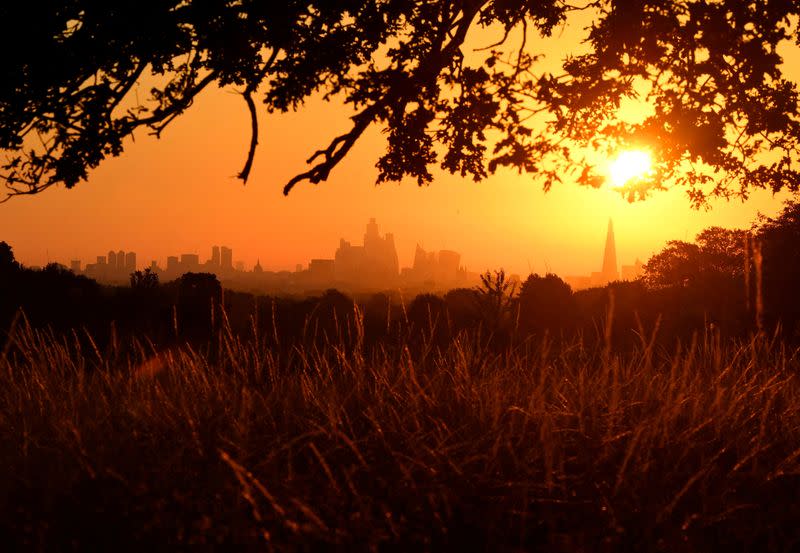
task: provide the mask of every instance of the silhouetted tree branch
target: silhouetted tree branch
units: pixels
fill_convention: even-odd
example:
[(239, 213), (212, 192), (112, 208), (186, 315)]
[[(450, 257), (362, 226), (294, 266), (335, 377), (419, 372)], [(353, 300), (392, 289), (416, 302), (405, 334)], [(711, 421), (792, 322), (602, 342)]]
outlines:
[[(175, 0), (148, 4), (71, 0), (57, 5), (6, 2), (0, 9), (0, 47), (11, 54), (0, 68), (0, 148), (7, 154), (0, 173), (9, 196), (38, 193), (59, 182), (71, 188), (108, 157), (119, 155), (139, 127), (158, 137), (209, 85), (241, 89), (251, 122), (246, 162), (237, 176), (246, 182), (252, 171), (259, 133), (257, 91), (266, 112), (296, 110), (312, 95), (339, 99), (354, 111), (351, 126), (308, 159), (311, 166), (284, 185), (285, 194), (301, 181), (323, 182), (373, 123), (383, 128), (387, 149), (378, 161), (378, 182), (413, 177), (419, 185), (431, 183), (433, 166), (478, 180), (505, 166), (533, 175), (546, 188), (566, 180), (597, 187), (603, 179), (588, 152), (610, 155), (619, 148), (635, 146), (651, 148), (657, 163), (651, 179), (631, 182), (623, 191), (632, 201), (665, 186), (684, 186), (693, 205), (702, 205), (709, 196), (746, 197), (752, 188), (799, 189), (800, 117), (796, 84), (785, 75), (781, 53), (798, 39), (798, 3), (685, 0), (600, 0), (592, 2), (501, 0), (345, 0), (340, 2), (222, 3)], [(586, 28), (585, 52), (564, 58), (558, 71), (543, 70), (531, 48), (578, 11)], [(477, 28), (496, 28), (498, 39), (488, 47), (468, 50), (468, 35)], [(634, 123), (620, 115), (620, 105), (627, 100), (639, 101), (652, 111)], [(29, 29), (28, 48), (17, 47), (15, 29)]]
[(238, 178), (242, 180), (245, 185), (248, 180), (254, 159), (256, 149), (258, 142), (258, 117), (256, 108), (251, 91), (247, 90), (243, 93), (243, 97), (248, 107), (251, 120), (251, 140), (246, 161), (242, 171), (238, 174)]

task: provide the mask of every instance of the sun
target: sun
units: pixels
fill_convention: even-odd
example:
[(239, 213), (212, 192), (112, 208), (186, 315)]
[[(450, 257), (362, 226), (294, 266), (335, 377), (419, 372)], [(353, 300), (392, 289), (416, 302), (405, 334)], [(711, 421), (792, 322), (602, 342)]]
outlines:
[(634, 179), (645, 178), (652, 170), (652, 158), (650, 153), (644, 150), (626, 150), (621, 152), (613, 162), (609, 166), (608, 171), (610, 179), (610, 185), (614, 188), (620, 188), (626, 185), (630, 181)]

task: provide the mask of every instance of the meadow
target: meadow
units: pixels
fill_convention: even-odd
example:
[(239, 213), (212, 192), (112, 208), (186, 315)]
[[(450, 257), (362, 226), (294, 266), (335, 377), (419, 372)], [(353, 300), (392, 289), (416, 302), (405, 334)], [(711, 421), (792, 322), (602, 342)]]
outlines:
[(800, 351), (761, 333), (746, 339), (725, 339), (712, 328), (695, 334), (692, 340), (667, 346), (657, 343), (658, 326), (636, 331), (637, 345), (617, 351), (607, 325), (599, 347), (581, 338), (525, 338), (498, 345), (479, 331), (462, 331), (443, 346), (406, 339), (367, 348), (359, 312), (338, 325), (336, 334), (290, 343), (277, 334), (236, 335), (224, 322), (208, 344), (177, 344), (163, 349), (144, 340), (114, 337), (100, 349), (85, 332), (62, 333), (34, 327), (21, 315), (14, 322), (0, 356), (0, 539), (13, 549), (126, 550), (150, 545), (239, 544), (259, 550), (306, 551), (324, 548), (341, 550), (642, 551), (796, 551), (800, 546)]

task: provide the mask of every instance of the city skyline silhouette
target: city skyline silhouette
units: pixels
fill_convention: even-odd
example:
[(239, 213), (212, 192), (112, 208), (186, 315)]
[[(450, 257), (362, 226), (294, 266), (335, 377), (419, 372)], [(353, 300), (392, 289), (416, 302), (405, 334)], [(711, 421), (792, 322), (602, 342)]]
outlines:
[[(167, 256), (164, 265), (155, 260), (137, 264), (138, 252), (112, 250), (87, 262), (81, 259), (70, 259), (68, 263), (58, 263), (76, 274), (83, 275), (103, 283), (124, 285), (135, 270), (148, 269), (163, 281), (175, 280), (185, 273), (213, 273), (234, 289), (252, 289), (306, 291), (329, 287), (342, 286), (346, 289), (390, 289), (400, 286), (409, 288), (426, 286), (432, 289), (444, 289), (461, 286), (475, 286), (482, 271), (470, 271), (461, 262), (461, 253), (450, 250), (427, 251), (416, 242), (412, 264), (400, 266), (393, 233), (389, 232), (381, 236), (376, 218), (369, 218), (361, 246), (340, 237), (338, 249), (328, 258), (314, 258), (295, 265), (294, 270), (264, 270), (260, 257), (251, 268), (233, 257), (233, 249), (225, 245), (212, 245), (208, 259), (204, 259), (202, 254), (188, 253)], [(576, 290), (605, 285), (616, 280), (635, 280), (642, 274), (642, 264), (638, 259), (631, 265), (617, 265), (613, 220), (609, 217), (600, 269), (587, 276), (560, 275)]]

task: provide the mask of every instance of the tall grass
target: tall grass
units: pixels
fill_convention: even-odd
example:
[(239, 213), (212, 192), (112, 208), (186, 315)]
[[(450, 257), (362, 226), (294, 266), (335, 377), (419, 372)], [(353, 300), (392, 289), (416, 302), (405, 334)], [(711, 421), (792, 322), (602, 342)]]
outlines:
[(445, 349), (429, 348), (424, 356), (403, 345), (369, 351), (333, 339), (320, 346), (281, 346), (268, 337), (239, 338), (223, 331), (208, 352), (185, 346), (162, 351), (136, 341), (99, 351), (80, 332), (66, 337), (32, 328), (20, 319), (0, 359), (0, 539), (13, 546), (30, 548), (121, 549), (152, 543), (243, 543), (265, 549), (304, 550), (325, 546), (346, 549), (620, 551), (791, 551), (800, 549), (800, 393), (798, 352), (761, 337), (735, 344), (709, 333), (667, 352), (644, 336), (635, 352), (591, 351), (578, 340), (571, 343), (525, 342), (497, 351), (476, 336), (460, 335)]

